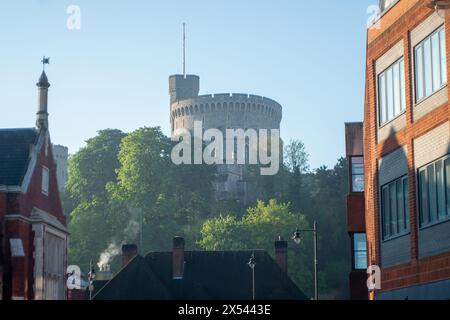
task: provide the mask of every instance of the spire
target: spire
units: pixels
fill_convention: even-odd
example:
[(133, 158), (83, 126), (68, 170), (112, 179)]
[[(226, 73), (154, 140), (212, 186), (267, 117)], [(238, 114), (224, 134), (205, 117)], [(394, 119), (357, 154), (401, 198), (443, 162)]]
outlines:
[(36, 82), (37, 87), (47, 88), (51, 86), (50, 85), (48, 81), (48, 79), (46, 75), (45, 71), (42, 71), (42, 73), (37, 83)]
[(48, 105), (48, 89), (50, 86), (47, 76), (45, 72), (45, 64), (49, 64), (49, 59), (44, 56), (41, 62), (43, 63), (43, 70), (39, 79), (36, 85), (38, 89), (38, 110), (36, 114), (36, 124), (37, 128), (42, 129), (48, 129), (48, 113), (47, 109)]

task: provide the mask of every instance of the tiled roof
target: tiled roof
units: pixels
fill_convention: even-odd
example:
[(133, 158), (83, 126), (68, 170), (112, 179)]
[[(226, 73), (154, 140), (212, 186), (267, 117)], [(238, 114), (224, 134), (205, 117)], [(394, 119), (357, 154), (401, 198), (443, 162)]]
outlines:
[[(138, 299), (161, 300), (171, 299), (182, 300), (252, 300), (252, 271), (247, 264), (253, 251), (185, 251), (185, 271), (183, 280), (172, 280), (172, 252), (162, 252), (150, 253), (144, 258), (138, 255), (96, 294), (95, 299), (100, 300), (121, 300)], [(271, 300), (302, 300), (307, 298), (287, 275), (265, 251), (254, 251), (256, 260), (255, 275), (256, 299)]]
[(0, 129), (0, 185), (15, 186), (20, 186), (27, 170), (30, 158), (30, 152), (31, 146), (37, 142), (38, 132), (35, 128), (26, 128), (24, 129)]

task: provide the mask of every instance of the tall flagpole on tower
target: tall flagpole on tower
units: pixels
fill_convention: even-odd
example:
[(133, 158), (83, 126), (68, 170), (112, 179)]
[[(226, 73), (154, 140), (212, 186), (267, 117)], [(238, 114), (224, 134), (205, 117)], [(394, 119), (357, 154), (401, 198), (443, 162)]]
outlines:
[(186, 77), (186, 48), (185, 41), (186, 43), (185, 31), (185, 27), (186, 23), (183, 23), (183, 75), (185, 79)]

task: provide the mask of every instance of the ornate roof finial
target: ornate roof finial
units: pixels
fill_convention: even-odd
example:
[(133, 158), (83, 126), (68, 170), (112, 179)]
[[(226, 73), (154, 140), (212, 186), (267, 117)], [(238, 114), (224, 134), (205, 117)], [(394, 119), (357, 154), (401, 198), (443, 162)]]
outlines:
[(41, 61), (43, 65), (43, 71), (45, 71), (45, 66), (46, 64), (50, 64), (50, 57), (47, 57), (43, 56), (43, 59)]

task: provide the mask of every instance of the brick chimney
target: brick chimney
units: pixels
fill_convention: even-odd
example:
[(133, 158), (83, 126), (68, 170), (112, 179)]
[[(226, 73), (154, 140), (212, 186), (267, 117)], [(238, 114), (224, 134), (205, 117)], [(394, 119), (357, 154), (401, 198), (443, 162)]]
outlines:
[(276, 261), (282, 270), (287, 273), (288, 269), (288, 251), (287, 253), (288, 246), (288, 242), (284, 240), (283, 240), (280, 235), (277, 240), (275, 242), (275, 253)]
[(122, 247), (122, 267), (126, 266), (138, 253), (137, 245), (133, 244), (123, 244)]
[(172, 266), (173, 272), (173, 279), (183, 279), (184, 275), (184, 238), (180, 237), (175, 237), (173, 240)]

